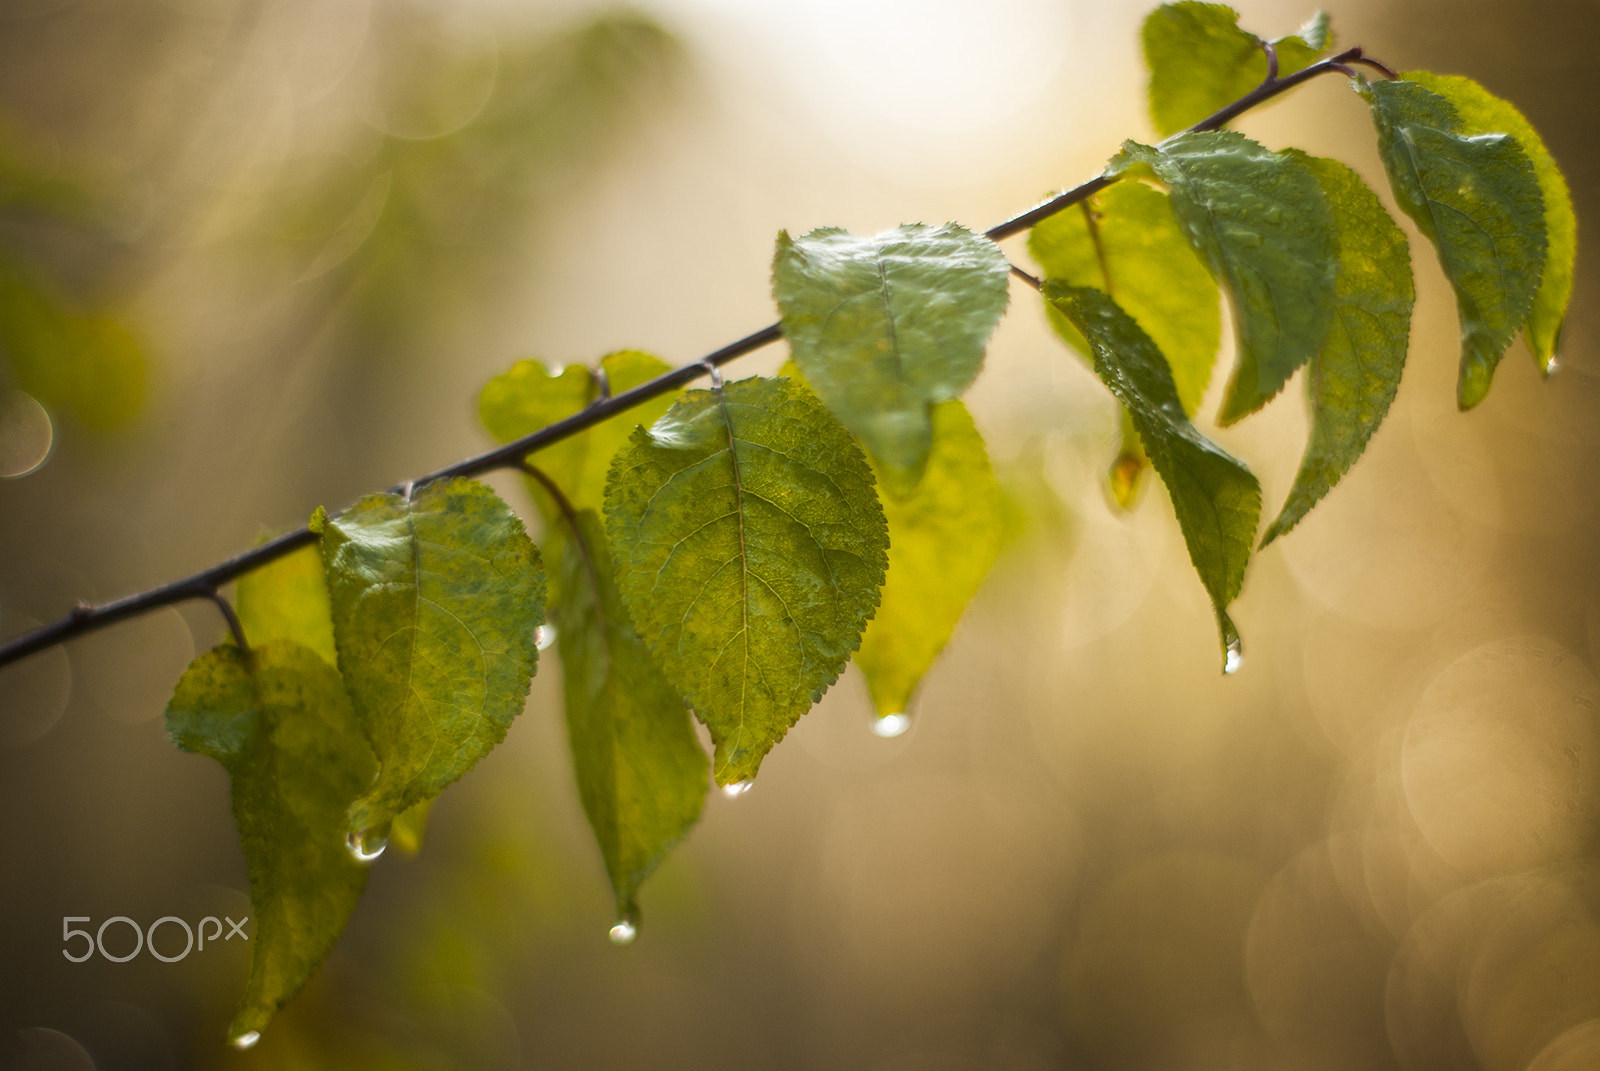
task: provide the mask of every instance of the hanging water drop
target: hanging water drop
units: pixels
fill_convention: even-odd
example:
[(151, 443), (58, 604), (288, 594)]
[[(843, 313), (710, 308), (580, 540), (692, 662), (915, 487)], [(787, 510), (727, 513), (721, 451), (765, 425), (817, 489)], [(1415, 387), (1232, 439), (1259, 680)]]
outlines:
[(1235, 636), (1230, 638), (1227, 644), (1223, 669), (1225, 675), (1235, 674), (1242, 667), (1243, 659), (1242, 640)]
[(746, 794), (753, 786), (753, 779), (746, 779), (721, 786), (722, 793), (726, 798), (733, 799)]
[(557, 629), (555, 625), (546, 623), (537, 627), (535, 634), (535, 645), (537, 650), (541, 652), (545, 651), (555, 643), (557, 638)]
[(259, 1042), (261, 1035), (259, 1031), (249, 1031), (233, 1038), (230, 1043), (235, 1048), (242, 1051), (250, 1049)]
[(630, 913), (620, 918), (609, 930), (609, 938), (612, 943), (619, 946), (627, 945), (633, 942), (637, 935), (638, 930), (637, 917)]
[(1547, 377), (1554, 375), (1561, 370), (1562, 366), (1560, 356), (1552, 354), (1546, 363), (1544, 369), (1544, 375)]
[(875, 717), (870, 726), (872, 733), (879, 738), (889, 739), (901, 736), (907, 732), (911, 726), (911, 716), (906, 713), (901, 712)]
[(360, 863), (368, 865), (384, 853), (388, 842), (387, 830), (381, 831), (371, 829), (347, 834), (346, 845), (353, 858)]

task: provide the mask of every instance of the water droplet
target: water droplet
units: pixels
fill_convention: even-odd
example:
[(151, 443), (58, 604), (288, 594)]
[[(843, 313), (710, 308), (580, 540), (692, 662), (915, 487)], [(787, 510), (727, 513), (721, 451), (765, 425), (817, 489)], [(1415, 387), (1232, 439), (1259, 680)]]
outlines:
[(746, 779), (721, 786), (721, 790), (724, 797), (731, 799), (739, 797), (747, 793), (753, 786), (753, 779)]
[(636, 938), (638, 931), (637, 918), (630, 914), (619, 919), (609, 930), (609, 938), (613, 944), (620, 946), (632, 943)]
[(380, 832), (374, 829), (347, 834), (346, 845), (355, 861), (365, 864), (371, 863), (384, 853), (388, 840), (387, 831)]
[(1553, 353), (1546, 363), (1544, 370), (1544, 374), (1546, 377), (1554, 375), (1562, 369), (1561, 358)]
[(911, 726), (912, 722), (910, 715), (906, 713), (893, 713), (874, 718), (870, 726), (872, 732), (875, 736), (887, 739), (899, 737), (906, 733)]
[(259, 1031), (250, 1031), (232, 1038), (230, 1044), (235, 1048), (242, 1051), (250, 1049), (259, 1042), (261, 1035)]
[(1241, 641), (1236, 635), (1228, 641), (1223, 669), (1224, 674), (1231, 675), (1238, 672), (1242, 666), (1244, 658)]
[(535, 645), (537, 650), (541, 652), (545, 651), (555, 643), (557, 638), (557, 629), (555, 625), (547, 623), (537, 627), (535, 634)]

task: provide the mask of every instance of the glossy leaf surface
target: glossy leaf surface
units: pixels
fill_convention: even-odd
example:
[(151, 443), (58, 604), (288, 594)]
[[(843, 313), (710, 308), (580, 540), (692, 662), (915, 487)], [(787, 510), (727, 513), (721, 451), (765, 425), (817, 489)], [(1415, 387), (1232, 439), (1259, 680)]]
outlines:
[[(1029, 234), (1028, 251), (1047, 277), (1072, 286), (1092, 286), (1111, 296), (1149, 334), (1168, 361), (1185, 411), (1192, 415), (1198, 409), (1209, 380), (1221, 338), (1221, 303), (1218, 288), (1177, 222), (1168, 196), (1143, 182), (1126, 181), (1115, 184), (1082, 205), (1059, 212), (1036, 225)], [(1091, 351), (1080, 333), (1051, 306), (1050, 321), (1066, 341), (1087, 358)]]
[(1278, 392), (1294, 372), (1319, 349), (1332, 321), (1337, 247), (1332, 212), (1314, 175), (1300, 157), (1268, 150), (1240, 134), (1223, 132), (1178, 135), (1157, 149), (1129, 142), (1110, 167), (1113, 173), (1148, 170), (1169, 187), (1176, 216), (1187, 237), (1231, 298), (1239, 357), (1217, 420), (1227, 425), (1255, 411)]
[(1527, 154), (1509, 134), (1466, 136), (1453, 104), (1414, 81), (1360, 81), (1356, 87), (1368, 101), (1379, 137), (1379, 150), (1397, 202), (1435, 246), (1445, 274), (1455, 289), (1462, 336), (1458, 399), (1461, 409), (1471, 408), (1487, 395), (1495, 367), (1532, 309), (1547, 252), (1543, 205), (1537, 173)]
[(921, 472), (931, 441), (930, 405), (960, 396), (978, 373), (987, 340), (1008, 304), (1009, 263), (995, 244), (952, 223), (937, 227), (913, 223), (873, 237), (860, 237), (836, 228), (822, 228), (796, 239), (780, 232), (773, 264), (773, 291), (793, 356), (811, 388), (878, 461), (904, 478)]
[(710, 730), (715, 745), (714, 774), (721, 785), (753, 778), (763, 757), (841, 672), (877, 602), (886, 567), (887, 532), (868, 463), (845, 429), (803, 387), (788, 380), (755, 378), (729, 384), (722, 390), (692, 390), (649, 429), (638, 429), (613, 464), (606, 500), (607, 529), (624, 605), (665, 675)]
[(1247, 468), (1200, 434), (1184, 415), (1166, 363), (1147, 334), (1107, 296), (1091, 288), (1074, 288), (1051, 282), (1045, 286), (1045, 297), (1080, 329), (1093, 349), (1095, 372), (1131, 414), (1153, 465), (1167, 488), (1193, 563), (1213, 603), (1223, 640), (1225, 669), (1237, 665), (1239, 636), (1225, 609), (1240, 591), (1254, 540), (1260, 509), (1260, 487)]
[(1543, 203), (1545, 228), (1548, 245), (1541, 281), (1524, 327), (1525, 337), (1542, 370), (1548, 373), (1558, 353), (1561, 331), (1573, 288), (1577, 240), (1577, 223), (1568, 184), (1539, 134), (1515, 106), (1492, 94), (1470, 78), (1409, 71), (1405, 77), (1446, 99), (1455, 108), (1464, 134), (1474, 136), (1497, 133), (1510, 134), (1529, 158), (1535, 171)]
[(1397, 391), (1407, 354), (1414, 288), (1407, 241), (1374, 194), (1351, 168), (1332, 160), (1306, 157), (1334, 210), (1339, 237), (1339, 261), (1334, 324), (1323, 347), (1309, 367), (1306, 381), (1311, 420), (1310, 438), (1297, 477), (1283, 509), (1264, 534), (1262, 546), (1291, 529), (1332, 488), (1358, 458), (1384, 418)]

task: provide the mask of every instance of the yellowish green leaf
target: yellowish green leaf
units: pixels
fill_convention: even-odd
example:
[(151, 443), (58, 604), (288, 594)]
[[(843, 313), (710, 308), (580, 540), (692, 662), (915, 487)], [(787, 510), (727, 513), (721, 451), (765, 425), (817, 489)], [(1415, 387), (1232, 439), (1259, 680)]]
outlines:
[(868, 464), (846, 430), (802, 387), (788, 380), (756, 377), (715, 389), (690, 391), (649, 429), (639, 428), (614, 461), (605, 499), (608, 535), (623, 602), (661, 670), (710, 730), (715, 746), (714, 777), (722, 785), (753, 779), (763, 757), (841, 672), (878, 600), (886, 565), (887, 533)]
[(1333, 160), (1305, 156), (1333, 208), (1340, 240), (1334, 324), (1322, 349), (1310, 364), (1306, 381), (1312, 428), (1303, 461), (1283, 510), (1263, 535), (1262, 546), (1294, 527), (1355, 463), (1383, 420), (1396, 393), (1407, 354), (1414, 290), (1408, 243), (1376, 196), (1350, 168)]
[(1549, 375), (1558, 354), (1561, 332), (1573, 287), (1577, 241), (1577, 222), (1567, 182), (1541, 137), (1519, 110), (1469, 78), (1410, 71), (1405, 76), (1449, 101), (1456, 110), (1462, 133), (1471, 136), (1500, 133), (1511, 135), (1529, 158), (1536, 174), (1543, 203), (1548, 246), (1541, 281), (1524, 327), (1525, 338), (1542, 371)]
[(397, 814), (440, 793), (498, 743), (522, 707), (537, 663), (534, 632), (544, 619), (544, 574), (540, 558), (515, 514), (486, 486), (463, 478), (426, 484), (409, 498), (385, 493), (364, 498), (337, 517), (315, 517), (328, 581), (340, 667), (359, 721), (380, 763), (378, 779), (350, 809), (347, 829), (356, 835), (384, 837)]
[(1398, 203), (1436, 247), (1442, 269), (1455, 290), (1462, 336), (1458, 405), (1470, 409), (1486, 396), (1496, 367), (1513, 337), (1531, 313), (1546, 257), (1545, 211), (1537, 173), (1528, 155), (1509, 134), (1466, 135), (1455, 107), (1446, 99), (1413, 80), (1367, 82), (1359, 77), (1355, 86), (1368, 101), (1379, 138), (1379, 151)]
[(981, 437), (963, 403), (952, 399), (933, 408), (933, 438), (925, 475), (909, 497), (882, 496), (889, 534), (888, 570), (878, 611), (864, 633), (855, 661), (864, 674), (875, 709), (881, 717), (906, 712), (919, 683), (949, 639), (963, 611), (997, 557), (1002, 534), (1000, 492)]
[(356, 862), (345, 848), (345, 811), (370, 783), (376, 766), (335, 669), (314, 652), (288, 641), (274, 639), (255, 648), (248, 659), (233, 645), (221, 646), (195, 660), (180, 680), (166, 713), (167, 729), (176, 746), (217, 759), (229, 771), (235, 820), (249, 871), (254, 926), (249, 980), (228, 1034), (234, 1040), (261, 1033), (276, 1010), (301, 988), (335, 944), (365, 885), (368, 869)]

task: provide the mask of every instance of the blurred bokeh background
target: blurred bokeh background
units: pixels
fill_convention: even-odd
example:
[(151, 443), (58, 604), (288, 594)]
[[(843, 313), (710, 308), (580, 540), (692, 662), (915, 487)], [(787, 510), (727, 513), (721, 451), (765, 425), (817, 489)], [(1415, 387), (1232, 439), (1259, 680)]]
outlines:
[[(1211, 616), (1159, 487), (1126, 516), (1108, 506), (1101, 480), (1117, 428), (1113, 405), (1019, 289), (970, 401), (1010, 493), (1009, 548), (923, 689), (906, 737), (874, 738), (861, 682), (848, 673), (768, 760), (754, 792), (710, 801), (699, 829), (646, 887), (641, 939), (612, 947), (609, 892), (568, 771), (553, 660), (505, 744), (441, 798), (420, 857), (382, 860), (339, 949), (249, 1054), (222, 1045), (247, 962), (237, 941), (176, 962), (66, 963), (60, 919), (249, 913), (222, 768), (167, 744), (158, 717), (177, 675), (222, 629), (206, 605), (149, 615), (0, 671), (0, 1062), (33, 1068), (918, 1068), (1575, 1069), (1600, 1066), (1600, 515), (1600, 278), (1584, 251), (1558, 375), (1543, 383), (1519, 342), (1479, 411), (1454, 412), (1455, 315), (1429, 247), (1413, 244), (1420, 290), (1411, 359), (1394, 411), (1363, 462), (1299, 529), (1258, 557), (1235, 612), (1249, 651), (1241, 674), (1220, 678)], [(1148, 5), (1120, 0), (664, 0), (630, 10), (506, 0), (7, 0), (0, 8), (0, 544), (0, 635), (209, 565), (266, 534), (487, 445), (472, 416), (480, 385), (521, 356), (579, 364), (630, 346), (682, 363), (772, 321), (767, 265), (775, 232), (835, 224), (865, 233), (916, 220), (986, 226), (1094, 172), (1125, 136), (1149, 138), (1136, 28)], [(1338, 36), (1400, 67), (1469, 74), (1520, 105), (1568, 172), (1585, 244), (1600, 213), (1600, 24), (1592, 0), (1346, 0), (1331, 7)], [(1240, 122), (1253, 137), (1348, 160), (1385, 193), (1363, 107), (1335, 77)], [(1256, 468), (1273, 511), (1292, 482), (1306, 427), (1297, 398), (1217, 437)], [(1295, 0), (1240, 0), (1245, 26), (1273, 37), (1311, 13)], [(738, 367), (775, 370), (778, 347)]]

